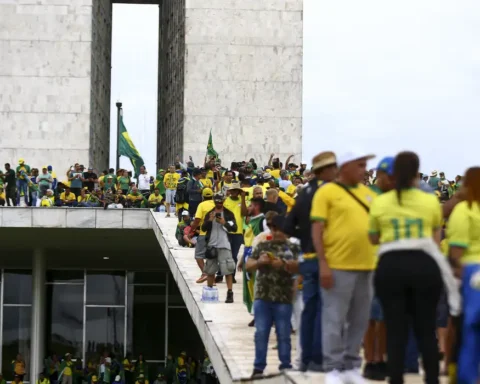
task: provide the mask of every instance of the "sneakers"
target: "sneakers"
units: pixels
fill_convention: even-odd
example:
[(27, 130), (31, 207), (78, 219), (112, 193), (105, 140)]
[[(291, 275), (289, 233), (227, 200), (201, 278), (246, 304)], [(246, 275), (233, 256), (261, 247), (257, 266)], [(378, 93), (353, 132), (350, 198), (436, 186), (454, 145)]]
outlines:
[(345, 382), (342, 373), (336, 370), (332, 371), (331, 371), (325, 374), (325, 378), (324, 383), (327, 384), (344, 384)]
[(205, 273), (201, 275), (199, 279), (196, 280), (196, 283), (202, 283), (206, 281), (207, 279), (207, 273), (206, 275)]
[(232, 290), (228, 290), (227, 293), (227, 295), (225, 303), (233, 303), (234, 301), (233, 295), (233, 291)]
[(353, 384), (369, 384), (361, 374), (361, 371), (358, 369), (354, 369), (352, 370), (348, 370), (343, 372), (343, 381), (344, 383)]
[(363, 375), (363, 377), (369, 380), (378, 381), (384, 381), (386, 377), (386, 370), (385, 363), (367, 363), (364, 368)]
[(254, 369), (251, 377), (253, 379), (259, 379), (264, 377), (263, 373), (264, 372), (256, 369)]

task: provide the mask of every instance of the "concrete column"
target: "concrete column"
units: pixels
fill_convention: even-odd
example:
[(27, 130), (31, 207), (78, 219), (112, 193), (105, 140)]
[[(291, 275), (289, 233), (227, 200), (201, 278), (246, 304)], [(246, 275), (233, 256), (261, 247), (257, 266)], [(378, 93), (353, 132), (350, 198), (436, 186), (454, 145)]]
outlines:
[(44, 249), (36, 249), (33, 254), (32, 271), (32, 307), (31, 340), (30, 378), (30, 382), (35, 382), (39, 373), (43, 370), (43, 366), (45, 350), (45, 334), (46, 302), (46, 254)]

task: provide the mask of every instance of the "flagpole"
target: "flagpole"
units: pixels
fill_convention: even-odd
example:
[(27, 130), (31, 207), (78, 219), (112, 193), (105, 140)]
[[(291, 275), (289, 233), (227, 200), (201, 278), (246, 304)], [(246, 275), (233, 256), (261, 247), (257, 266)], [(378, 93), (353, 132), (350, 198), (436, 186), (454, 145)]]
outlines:
[(120, 154), (119, 150), (120, 144), (120, 120), (122, 108), (122, 103), (118, 100), (116, 104), (117, 110), (117, 137), (116, 156), (116, 170), (117, 172), (120, 168)]

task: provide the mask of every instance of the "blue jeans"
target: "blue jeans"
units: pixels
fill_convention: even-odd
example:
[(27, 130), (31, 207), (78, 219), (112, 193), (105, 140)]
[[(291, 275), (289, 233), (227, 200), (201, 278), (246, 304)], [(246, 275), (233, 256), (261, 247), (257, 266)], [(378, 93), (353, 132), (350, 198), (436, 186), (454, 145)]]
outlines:
[(32, 203), (32, 207), (36, 207), (37, 202), (38, 192), (36, 191), (32, 191), (31, 194)]
[(20, 203), (21, 192), (23, 192), (24, 196), (24, 200), (26, 205), (28, 206), (28, 180), (21, 179), (17, 179), (16, 181), (17, 187), (17, 205), (21, 204)]
[(479, 380), (480, 352), (480, 289), (471, 286), (471, 280), (473, 275), (480, 272), (480, 264), (473, 264), (469, 265), (465, 265), (463, 270), (462, 281), (463, 311), (464, 311), (463, 332), (458, 363), (458, 384), (468, 384), (475, 383)]
[(301, 331), (300, 336), (302, 348), (302, 369), (321, 370), (323, 364), (322, 345), (322, 320), (321, 311), (322, 307), (321, 292), (318, 276), (318, 259), (303, 259), (300, 263), (300, 272), (303, 277), (303, 294), (304, 308), (301, 317)]
[(405, 360), (405, 365), (406, 370), (410, 371), (410, 372), (419, 370), (419, 353), (417, 343), (411, 322), (410, 321), (409, 326), (408, 339), (407, 344)]
[(278, 352), (280, 363), (279, 369), (288, 369), (292, 368), (291, 363), (291, 328), (292, 304), (288, 304), (258, 300), (254, 300), (254, 307), (255, 325), (256, 329), (254, 338), (255, 342), (255, 354), (254, 369), (263, 372), (267, 364), (266, 360), (268, 348), (269, 337), (272, 326), (275, 324), (278, 346)]

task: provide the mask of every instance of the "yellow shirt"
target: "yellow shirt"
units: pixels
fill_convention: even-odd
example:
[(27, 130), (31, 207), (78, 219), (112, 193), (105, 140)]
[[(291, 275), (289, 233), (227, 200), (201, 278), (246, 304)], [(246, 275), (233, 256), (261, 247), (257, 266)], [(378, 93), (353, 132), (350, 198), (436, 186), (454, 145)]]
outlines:
[(246, 203), (247, 208), (250, 204), (251, 200), (253, 197), (253, 187), (242, 187), (242, 190), (246, 192), (246, 193), (245, 199)]
[(280, 174), (281, 170), (279, 169), (273, 169), (275, 170), (270, 170), (268, 173), (273, 177), (276, 179), (279, 179), (280, 178)]
[(279, 195), (279, 197), (282, 201), (287, 207), (287, 213), (289, 213), (295, 205), (296, 201), (293, 197), (290, 196), (286, 193), (280, 190), (278, 193)]
[(148, 202), (156, 204), (161, 203), (163, 199), (162, 195), (159, 194), (157, 197), (155, 194), (151, 194), (148, 199)]
[(241, 205), (242, 207), (241, 197), (238, 198), (238, 200), (233, 200), (232, 198), (228, 197), (224, 202), (224, 207), (229, 210), (234, 214), (237, 226), (237, 231), (232, 233), (237, 234), (243, 234), (243, 218), (241, 212)]
[(65, 367), (63, 371), (63, 375), (66, 376), (72, 376), (72, 369), (73, 363), (71, 362), (67, 362)]
[(442, 226), (442, 214), (441, 207), (436, 197), (432, 194), (426, 193), (416, 188), (412, 188), (401, 192), (401, 203), (398, 202), (397, 193), (395, 190), (385, 193), (377, 197), (371, 206), (370, 215), (370, 225), (369, 232), (380, 234), (380, 243), (384, 243), (391, 242), (403, 239), (415, 239), (432, 237), (435, 230)]
[(294, 184), (290, 184), (287, 189), (286, 192), (289, 195), (293, 197), (294, 196), (296, 192), (296, 188), (297, 188)]
[[(367, 236), (369, 223), (369, 216), (366, 210), (340, 186), (334, 183), (328, 183), (317, 190), (313, 198), (311, 216), (311, 221), (325, 221), (325, 227), (323, 238), (325, 256), (330, 268), (342, 270), (371, 270), (375, 268), (376, 258), (375, 251)], [(368, 207), (376, 196), (375, 192), (362, 184), (349, 189), (361, 201)]]
[(213, 185), (211, 179), (205, 178), (207, 179), (201, 179), (199, 180), (200, 182), (203, 186), (203, 187), (207, 187), (212, 189), (213, 191)]
[(200, 236), (205, 236), (207, 233), (201, 230), (201, 226), (203, 225), (204, 219), (208, 212), (212, 210), (215, 206), (213, 200), (206, 200), (199, 204), (195, 215), (195, 219), (200, 219), (200, 223), (198, 227), (200, 232)]
[(479, 204), (474, 202), (471, 208), (468, 206), (468, 202), (464, 201), (456, 205), (449, 219), (447, 226), (447, 233), (448, 245), (451, 247), (461, 247), (465, 249), (463, 256), (461, 260), (462, 264), (473, 264), (480, 263), (480, 236), (478, 235), (480, 232), (480, 208)]
[(74, 193), (70, 192), (68, 196), (65, 195), (65, 192), (62, 192), (60, 195), (60, 199), (63, 201), (67, 200), (68, 201), (72, 201), (76, 200), (76, 197)]
[(163, 181), (166, 188), (172, 190), (176, 190), (178, 182), (179, 178), (180, 180), (180, 176), (178, 173), (174, 172), (175, 173), (169, 173), (165, 174), (164, 179), (164, 181)]
[(6, 196), (5, 192), (1, 192), (0, 195), (0, 199), (6, 200)]

